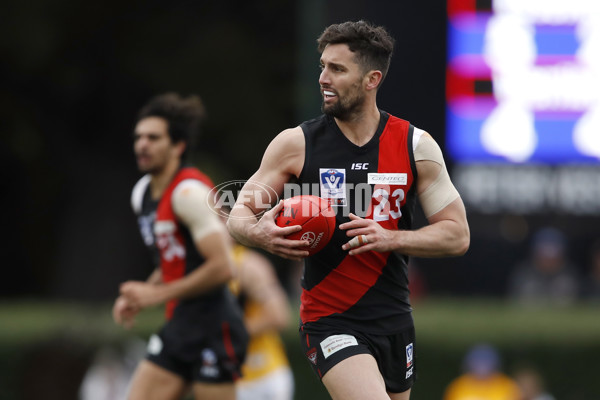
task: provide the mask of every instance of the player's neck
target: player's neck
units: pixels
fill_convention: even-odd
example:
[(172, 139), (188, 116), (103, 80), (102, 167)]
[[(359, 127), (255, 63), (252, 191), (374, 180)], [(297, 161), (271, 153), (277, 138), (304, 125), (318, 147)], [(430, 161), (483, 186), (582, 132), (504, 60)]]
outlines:
[(339, 128), (346, 137), (353, 143), (358, 146), (362, 146), (369, 142), (376, 132), (380, 121), (380, 113), (375, 103), (371, 105), (369, 108), (352, 116), (346, 120), (335, 119)]
[(169, 160), (165, 166), (158, 172), (152, 174), (150, 183), (151, 195), (153, 199), (157, 199), (161, 198), (165, 190), (179, 169), (182, 161), (178, 158), (174, 158)]

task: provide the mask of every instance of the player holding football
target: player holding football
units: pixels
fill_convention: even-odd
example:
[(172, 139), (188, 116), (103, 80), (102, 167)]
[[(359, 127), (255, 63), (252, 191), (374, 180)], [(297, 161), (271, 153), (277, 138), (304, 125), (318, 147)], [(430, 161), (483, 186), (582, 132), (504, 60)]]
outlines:
[[(252, 218), (260, 212), (255, 195), (266, 184), (282, 195), (285, 184), (293, 180), (301, 184), (320, 184), (320, 196), (328, 198), (337, 211), (337, 229), (332, 239), (322, 251), (306, 259), (302, 285), (300, 317), (301, 342), (306, 356), (333, 399), (407, 400), (416, 377), (416, 350), (407, 279), (407, 256), (430, 257), (459, 256), (468, 250), (470, 236), (464, 206), (447, 173), (440, 148), (429, 134), (379, 109), (376, 103), (376, 94), (388, 70), (394, 42), (385, 29), (361, 21), (330, 25), (318, 39), (322, 71), (319, 80), (323, 101), (322, 116), (280, 133), (268, 146), (258, 170), (245, 185), (228, 221), (230, 232), (243, 244), (261, 247), (280, 256), (295, 259), (307, 257), (306, 241), (286, 239), (286, 235), (302, 230), (300, 226), (279, 228), (273, 220), (282, 207), (281, 202), (259, 218)], [(411, 230), (412, 207), (418, 198), (430, 224), (417, 230)], [(368, 207), (359, 203), (358, 187), (371, 190), (367, 197)]]
[(167, 322), (158, 333), (150, 338), (147, 358), (140, 363), (133, 378), (129, 395), (130, 400), (179, 399), (191, 389), (195, 399), (236, 399), (234, 381), (239, 378), (248, 340), (241, 311), (227, 287), (233, 272), (229, 235), (218, 215), (211, 210), (206, 198), (213, 184), (198, 169), (182, 166), (182, 159), (204, 112), (199, 97), (182, 98), (175, 94), (165, 94), (152, 99), (140, 112), (134, 133), (134, 149), (139, 170), (146, 173), (135, 186), (132, 193), (132, 205), (137, 216), (142, 237), (154, 256), (157, 267), (146, 282), (130, 281), (123, 283), (113, 308), (113, 316), (116, 322), (127, 327), (131, 326), (137, 313), (145, 308), (166, 302)]

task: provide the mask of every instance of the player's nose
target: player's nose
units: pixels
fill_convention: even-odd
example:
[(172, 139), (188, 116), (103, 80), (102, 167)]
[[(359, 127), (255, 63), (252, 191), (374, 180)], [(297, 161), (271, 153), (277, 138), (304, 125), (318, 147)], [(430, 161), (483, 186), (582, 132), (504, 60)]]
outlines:
[(324, 68), (321, 72), (319, 76), (319, 83), (321, 86), (322, 87), (331, 83), (329, 77), (329, 75), (326, 68)]

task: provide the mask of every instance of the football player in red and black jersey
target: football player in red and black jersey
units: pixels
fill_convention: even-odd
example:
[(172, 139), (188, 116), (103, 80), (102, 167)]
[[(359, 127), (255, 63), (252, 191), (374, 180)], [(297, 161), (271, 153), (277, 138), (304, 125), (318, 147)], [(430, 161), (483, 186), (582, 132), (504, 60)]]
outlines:
[[(378, 108), (375, 96), (389, 68), (394, 41), (384, 28), (361, 21), (330, 25), (318, 39), (321, 69), (319, 80), (323, 102), (323, 115), (280, 133), (268, 146), (258, 170), (245, 185), (228, 220), (229, 231), (243, 244), (260, 247), (280, 256), (293, 259), (306, 258), (302, 284), (300, 318), (301, 343), (307, 358), (333, 399), (408, 400), (417, 373), (415, 337), (408, 287), (408, 256), (441, 257), (462, 255), (468, 250), (470, 236), (464, 205), (447, 172), (440, 147), (428, 133)], [(320, 190), (315, 194), (327, 199), (336, 211), (337, 228), (332, 239), (322, 251), (309, 257), (303, 240), (290, 240), (285, 236), (302, 229), (298, 226), (279, 228), (273, 220), (282, 207), (281, 201), (267, 212), (258, 208), (268, 200), (261, 188), (271, 187), (280, 195), (299, 192), (285, 186)], [(424, 211), (429, 223), (420, 229), (411, 229), (412, 215), (417, 199)]]
[(144, 308), (165, 303), (167, 323), (149, 341), (146, 359), (141, 362), (134, 375), (128, 398), (132, 400), (167, 399), (180, 399), (191, 389), (195, 399), (235, 399), (235, 380), (240, 377), (241, 364), (244, 360), (248, 338), (241, 311), (227, 285), (233, 274), (232, 253), (229, 235), (224, 225), (208, 200), (212, 184), (209, 178), (197, 169), (183, 165), (183, 157), (203, 115), (203, 105), (197, 96), (184, 97), (171, 93), (154, 97), (140, 112), (134, 133), (134, 149), (139, 170), (145, 174), (134, 187), (131, 199), (143, 240), (155, 257), (155, 269), (146, 282), (129, 281), (122, 284), (113, 308), (113, 316), (116, 322), (128, 327), (134, 322), (135, 315)]

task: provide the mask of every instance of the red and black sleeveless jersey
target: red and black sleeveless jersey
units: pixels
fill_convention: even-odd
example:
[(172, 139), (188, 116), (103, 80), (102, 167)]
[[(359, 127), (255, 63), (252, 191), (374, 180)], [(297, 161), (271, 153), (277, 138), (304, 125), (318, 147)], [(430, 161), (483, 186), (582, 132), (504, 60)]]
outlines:
[[(357, 146), (348, 140), (340, 130), (332, 117), (325, 115), (302, 124), (306, 146), (304, 167), (298, 179), (303, 194), (314, 194), (328, 199), (336, 212), (336, 230), (332, 239), (322, 251), (306, 259), (302, 285), (300, 318), (303, 324), (318, 321), (329, 324), (340, 325), (373, 333), (392, 333), (401, 330), (412, 323), (411, 308), (409, 300), (407, 256), (393, 252), (368, 252), (352, 257), (340, 247), (350, 239), (337, 225), (349, 221), (348, 213), (375, 220), (386, 229), (410, 229), (416, 197), (415, 181), (416, 171), (412, 144), (414, 127), (408, 122), (381, 111), (380, 124), (373, 138), (364, 146)], [(311, 188), (309, 193), (305, 193), (307, 188)]]
[[(173, 192), (180, 183), (188, 179), (197, 180), (211, 188), (213, 184), (209, 178), (197, 169), (188, 167), (180, 169), (168, 186), (159, 201), (152, 199), (149, 186), (150, 176), (147, 175), (141, 178), (135, 186), (132, 193), (132, 206), (138, 218), (138, 223), (142, 237), (146, 245), (152, 253), (156, 266), (161, 268), (163, 282), (168, 282), (178, 279), (189, 273), (203, 263), (204, 259), (195, 246), (192, 236), (186, 226), (180, 223), (173, 210), (171, 200)], [(169, 320), (175, 312), (184, 312), (183, 309), (187, 309), (190, 314), (207, 308), (204, 303), (213, 301), (222, 295), (223, 288), (219, 288), (209, 294), (181, 301), (171, 300), (166, 305), (166, 315)]]

